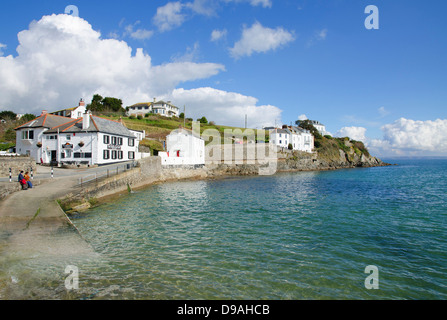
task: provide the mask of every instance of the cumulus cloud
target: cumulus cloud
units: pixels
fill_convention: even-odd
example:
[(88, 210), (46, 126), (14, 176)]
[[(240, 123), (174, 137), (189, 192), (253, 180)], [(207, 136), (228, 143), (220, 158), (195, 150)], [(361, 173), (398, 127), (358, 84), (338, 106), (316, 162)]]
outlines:
[(161, 32), (168, 31), (183, 24), (186, 18), (186, 15), (182, 13), (184, 6), (181, 2), (170, 2), (165, 5), (161, 7), (157, 8), (157, 12), (153, 20), (154, 23), (158, 28)]
[(3, 56), (4, 54), (3, 50), (8, 47), (4, 44), (0, 43), (0, 56)]
[(385, 117), (390, 113), (389, 111), (385, 109), (386, 108), (382, 106), (382, 107), (379, 108), (378, 111), (381, 118)]
[(367, 139), (365, 134), (367, 130), (366, 128), (360, 127), (356, 127), (352, 126), (354, 127), (344, 127), (339, 130), (336, 134), (337, 137), (348, 137), (354, 140), (359, 141), (366, 142)]
[(14, 109), (20, 113), (33, 112), (38, 113), (43, 109), (58, 109), (72, 106), (83, 96), (86, 100), (96, 93), (106, 96), (120, 97), (126, 105), (141, 101), (152, 100), (152, 97), (170, 93), (180, 83), (209, 77), (217, 74), (225, 69), (223, 65), (212, 63), (175, 62), (156, 66), (152, 65), (150, 56), (144, 53), (142, 49), (137, 49), (134, 55), (126, 42), (113, 39), (101, 39), (101, 34), (93, 29), (88, 22), (80, 18), (68, 15), (51, 15), (31, 23), (29, 29), (18, 33), (19, 45), (17, 49), (18, 56), (0, 57), (0, 109)]
[(221, 30), (213, 30), (211, 34), (211, 41), (213, 41), (214, 42), (226, 37), (227, 33), (227, 30), (225, 29)]
[(305, 114), (301, 114), (298, 118), (298, 120), (305, 121), (303, 120), (308, 120), (308, 118)]
[(384, 134), (383, 140), (387, 141), (392, 148), (399, 148), (404, 150), (438, 152), (447, 153), (447, 119), (442, 119), (422, 121), (400, 118), (394, 122), (381, 127)]
[(208, 87), (204, 87), (190, 90), (180, 89), (176, 89), (167, 97), (175, 103), (187, 105), (186, 116), (196, 119), (205, 115), (208, 120), (224, 125), (244, 127), (245, 119), (245, 115), (247, 115), (249, 128), (260, 128), (264, 126), (273, 126), (276, 119), (280, 118), (282, 111), (277, 107), (270, 105), (257, 105), (258, 101), (256, 98), (232, 92), (228, 92)]
[(177, 87), (182, 83), (207, 78), (226, 70), (223, 65), (212, 63), (198, 63), (187, 61), (198, 47), (188, 50), (185, 55), (173, 62), (153, 66), (150, 56), (140, 48), (132, 55), (132, 49), (126, 42), (113, 39), (102, 39), (100, 33), (92, 29), (91, 25), (81, 18), (65, 15), (51, 15), (31, 23), (29, 29), (18, 33), (19, 45), (17, 49), (18, 56), (0, 57), (0, 109), (12, 110), (18, 113), (32, 113), (39, 114), (43, 109), (52, 111), (75, 106), (81, 97), (88, 102), (95, 93), (122, 99), (124, 106), (146, 101), (152, 101), (153, 97), (170, 100), (180, 107), (186, 104), (188, 116), (195, 118), (204, 116), (221, 124), (243, 126), (244, 118), (248, 114), (250, 127), (270, 125), (271, 121), (280, 117), (281, 110), (276, 107), (267, 105), (257, 105), (257, 99), (236, 93), (207, 88), (185, 90)]
[(273, 29), (267, 27), (263, 27), (259, 22), (255, 22), (250, 28), (244, 27), (241, 39), (229, 50), (233, 58), (240, 58), (244, 56), (250, 56), (254, 53), (264, 53), (271, 50), (274, 50), (295, 40), (294, 34), (280, 27)]
[(447, 119), (442, 119), (422, 121), (400, 118), (392, 123), (382, 126), (383, 137), (380, 139), (369, 139), (366, 133), (367, 129), (362, 127), (345, 127), (336, 133), (340, 137), (348, 136), (355, 140), (363, 141), (373, 154), (389, 156), (395, 155), (400, 156), (419, 155), (417, 156), (432, 155), (447, 155)]

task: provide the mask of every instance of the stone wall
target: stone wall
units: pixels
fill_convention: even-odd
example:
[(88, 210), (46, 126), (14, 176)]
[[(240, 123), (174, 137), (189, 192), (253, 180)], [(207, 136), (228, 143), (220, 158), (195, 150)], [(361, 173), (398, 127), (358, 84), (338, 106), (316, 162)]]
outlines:
[(28, 157), (0, 157), (0, 177), (9, 177), (9, 169), (12, 168), (12, 175), (13, 179), (17, 180), (18, 175), (21, 170), (28, 171), (32, 168), (33, 172), (37, 172), (37, 167), (35, 162), (32, 158)]

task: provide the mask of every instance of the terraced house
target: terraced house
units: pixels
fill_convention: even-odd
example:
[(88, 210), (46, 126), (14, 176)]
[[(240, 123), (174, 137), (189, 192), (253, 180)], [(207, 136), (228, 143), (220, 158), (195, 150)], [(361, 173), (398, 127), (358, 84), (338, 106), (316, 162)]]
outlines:
[(20, 154), (26, 154), (35, 159), (37, 163), (48, 164), (71, 164), (100, 165), (140, 159), (142, 155), (138, 152), (139, 142), (145, 136), (144, 132), (129, 130), (120, 122), (103, 118), (86, 113), (80, 118), (74, 119), (50, 114), (43, 112), (41, 116), (15, 129), (16, 133), (16, 152)]

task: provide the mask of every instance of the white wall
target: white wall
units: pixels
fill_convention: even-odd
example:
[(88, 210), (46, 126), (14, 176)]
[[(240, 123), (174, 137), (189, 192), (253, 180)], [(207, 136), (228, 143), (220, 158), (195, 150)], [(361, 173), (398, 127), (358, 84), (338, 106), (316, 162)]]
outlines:
[(158, 154), (162, 159), (162, 165), (200, 165), (205, 164), (205, 141), (188, 133), (182, 133), (174, 132), (167, 136), (166, 142), (167, 146), (167, 152), (162, 152)]

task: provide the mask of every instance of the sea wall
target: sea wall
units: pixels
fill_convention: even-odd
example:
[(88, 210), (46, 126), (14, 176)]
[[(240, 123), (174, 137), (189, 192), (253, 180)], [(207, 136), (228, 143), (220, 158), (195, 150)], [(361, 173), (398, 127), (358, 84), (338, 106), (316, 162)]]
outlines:
[(12, 157), (2, 156), (0, 159), (0, 177), (9, 177), (9, 169), (11, 168), (13, 178), (16, 180), (18, 175), (21, 170), (25, 171), (29, 171), (31, 168), (36, 173), (37, 167), (35, 161), (29, 157)]

